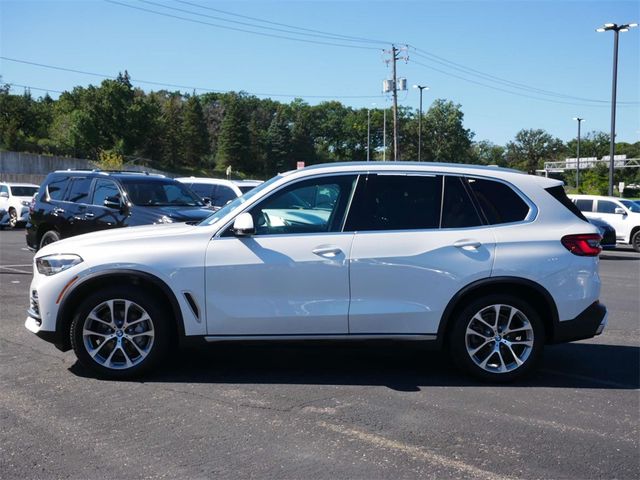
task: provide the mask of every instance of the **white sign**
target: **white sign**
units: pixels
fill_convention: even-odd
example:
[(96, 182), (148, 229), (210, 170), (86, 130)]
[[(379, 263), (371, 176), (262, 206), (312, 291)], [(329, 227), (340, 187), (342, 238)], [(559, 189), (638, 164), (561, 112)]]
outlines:
[(303, 161), (298, 161), (297, 164), (297, 169), (301, 169), (305, 168), (305, 162)]

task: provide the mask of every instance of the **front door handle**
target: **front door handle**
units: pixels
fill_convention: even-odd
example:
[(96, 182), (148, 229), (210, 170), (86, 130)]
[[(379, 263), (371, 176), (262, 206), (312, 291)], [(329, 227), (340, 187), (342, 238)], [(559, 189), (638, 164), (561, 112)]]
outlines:
[(333, 246), (323, 246), (312, 249), (312, 253), (319, 256), (329, 258), (333, 258), (342, 253), (342, 251), (339, 247)]
[(454, 247), (469, 251), (476, 250), (482, 245), (480, 241), (475, 240), (465, 239), (464, 240), (460, 240), (453, 243)]
[(85, 212), (85, 218), (94, 218), (95, 216), (95, 214), (91, 212), (87, 212), (86, 214)]

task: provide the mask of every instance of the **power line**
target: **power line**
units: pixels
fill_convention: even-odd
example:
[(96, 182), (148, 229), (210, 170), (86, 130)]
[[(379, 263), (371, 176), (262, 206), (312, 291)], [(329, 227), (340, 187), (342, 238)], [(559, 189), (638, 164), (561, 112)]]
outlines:
[[(459, 71), (468, 75), (479, 76), (490, 81), (505, 85), (509, 87), (560, 98), (571, 99), (588, 102), (601, 103), (609, 104), (609, 100), (600, 100), (574, 96), (535, 87), (521, 83), (508, 80), (477, 70), (449, 60), (445, 58), (426, 51), (416, 47), (412, 46), (415, 55), (430, 61), (438, 63), (452, 69)], [(619, 102), (617, 103), (636, 104), (639, 102)]]
[(149, 9), (147, 8), (130, 5), (113, 0), (104, 0), (105, 2), (122, 6), (128, 8), (143, 11), (149, 13), (199, 24), (230, 30), (262, 36), (289, 40), (307, 43), (356, 49), (375, 50), (380, 50), (379, 48), (368, 46), (351, 45), (338, 43), (328, 42), (298, 38), (262, 32), (258, 32), (251, 30), (216, 24), (200, 20), (193, 19)]
[(41, 91), (47, 92), (51, 92), (61, 94), (65, 93), (65, 92), (52, 89), (48, 89), (19, 84), (13, 83), (9, 82), (11, 83), (7, 83), (7, 85), (15, 87), (25, 88), (25, 89)]
[(332, 36), (338, 38), (346, 39), (368, 43), (390, 44), (395, 42), (374, 39), (338, 34), (291, 25), (277, 22), (270, 21), (254, 17), (239, 14), (215, 8), (209, 6), (205, 6), (195, 3), (183, 0), (175, 0), (176, 2), (193, 6), (203, 9), (213, 11), (240, 18), (242, 18), (260, 22), (272, 25), (276, 25), (298, 30)]
[[(297, 28), (291, 26), (287, 29), (256, 25), (258, 24), (227, 19), (220, 17), (197, 12), (190, 10), (174, 7), (148, 0), (138, 0), (139, 2), (150, 5), (193, 15), (231, 23), (250, 27), (263, 29), (296, 35), (301, 35), (319, 38), (352, 42), (365, 43), (377, 43), (381, 44), (386, 42), (368, 39), (364, 40), (360, 39), (350, 38), (346, 36), (340, 36), (326, 32), (306, 33), (293, 31), (292, 28)], [(178, 2), (198, 6), (189, 2)], [(218, 11), (216, 8), (210, 10)], [(207, 7), (199, 7), (207, 9)]]
[[(293, 98), (340, 99), (367, 99), (380, 98), (384, 95), (311, 95), (289, 94), (282, 94), (258, 92), (251, 92), (241, 91), (250, 95), (259, 96)], [(39, 63), (2, 56), (0, 56), (0, 59), (12, 62), (50, 69), (92, 76), (105, 79), (115, 79), (115, 76), (58, 66)], [(130, 78), (131, 83), (139, 83), (190, 90), (218, 93), (228, 93), (229, 91), (204, 87), (166, 83)], [(58, 93), (63, 93), (53, 90), (49, 90)]]
[[(417, 61), (413, 60), (413, 63), (449, 76), (460, 79), (464, 81), (509, 94), (533, 99), (557, 104), (561, 104), (583, 106), (600, 108), (598, 107), (608, 107), (608, 105), (594, 104), (587, 104), (574, 102), (570, 102), (539, 97), (538, 97), (524, 93), (511, 91), (506, 89), (471, 79), (427, 65)], [(632, 105), (622, 105), (625, 106), (634, 106)]]

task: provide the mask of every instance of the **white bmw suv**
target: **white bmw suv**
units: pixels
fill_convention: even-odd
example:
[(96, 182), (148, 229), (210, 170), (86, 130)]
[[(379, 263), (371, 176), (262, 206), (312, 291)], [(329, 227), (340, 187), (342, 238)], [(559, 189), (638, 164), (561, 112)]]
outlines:
[(73, 348), (80, 362), (104, 377), (121, 378), (141, 374), (157, 364), (176, 340), (208, 342), (255, 340), (272, 341), (318, 339), (337, 340), (387, 339), (428, 341), (449, 349), (456, 364), (477, 376), (494, 381), (510, 381), (531, 370), (544, 344), (588, 338), (600, 334), (607, 323), (607, 309), (599, 302), (600, 282), (598, 273), (599, 235), (595, 226), (589, 224), (565, 195), (561, 182), (504, 169), (461, 165), (375, 162), (319, 165), (279, 175), (225, 206), (199, 225), (176, 224), (135, 227), (78, 236), (45, 246), (36, 254), (26, 328), (64, 351)]

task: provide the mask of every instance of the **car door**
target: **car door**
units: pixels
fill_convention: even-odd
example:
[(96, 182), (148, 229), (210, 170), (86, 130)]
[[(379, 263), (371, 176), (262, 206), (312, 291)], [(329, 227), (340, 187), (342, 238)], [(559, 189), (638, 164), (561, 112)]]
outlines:
[(351, 302), (349, 314), (349, 330), (351, 334), (435, 334), (445, 307), (454, 294), (465, 285), (475, 280), (490, 276), (494, 257), (495, 241), (491, 228), (484, 225), (462, 177), (418, 174), (371, 174), (359, 182), (345, 228), (356, 232), (351, 252), (350, 271)]
[(617, 240), (626, 241), (630, 233), (630, 223), (626, 214), (615, 213), (615, 209), (619, 208), (626, 212), (622, 205), (617, 202), (611, 200), (597, 199), (595, 217), (611, 225), (616, 231)]
[(345, 212), (356, 180), (355, 175), (333, 175), (298, 181), (271, 194), (250, 209), (256, 228), (255, 234), (248, 237), (235, 237), (228, 227), (221, 235), (210, 242), (206, 254), (206, 311), (208, 334), (213, 335), (291, 335), (346, 334), (348, 330), (349, 284), (349, 258), (353, 233), (342, 233)]
[(72, 236), (90, 232), (91, 230), (91, 223), (86, 217), (86, 211), (89, 206), (90, 196), (90, 190), (93, 178), (89, 177), (72, 177), (65, 196), (65, 203), (60, 215), (64, 217), (66, 221), (66, 231), (63, 231), (63, 237)]

